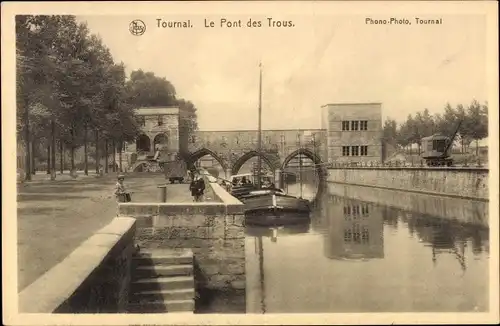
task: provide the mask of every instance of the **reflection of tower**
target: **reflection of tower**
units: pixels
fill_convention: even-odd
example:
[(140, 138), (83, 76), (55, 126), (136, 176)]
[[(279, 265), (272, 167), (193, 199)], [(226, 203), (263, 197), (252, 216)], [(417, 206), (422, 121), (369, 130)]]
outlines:
[(383, 235), (383, 225), (382, 212), (380, 208), (365, 202), (332, 196), (335, 200), (329, 201), (330, 205), (328, 219), (329, 224), (328, 233), (325, 237), (326, 243), (325, 247), (326, 251), (326, 256), (333, 259), (338, 258), (384, 258)]

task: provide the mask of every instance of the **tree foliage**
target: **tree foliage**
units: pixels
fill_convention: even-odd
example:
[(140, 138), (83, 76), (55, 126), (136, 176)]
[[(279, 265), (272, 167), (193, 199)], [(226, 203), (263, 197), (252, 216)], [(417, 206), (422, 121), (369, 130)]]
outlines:
[(420, 152), (420, 143), (422, 138), (430, 135), (437, 134), (452, 136), (457, 128), (460, 121), (462, 122), (458, 130), (455, 140), (461, 145), (462, 151), (465, 151), (473, 140), (478, 141), (488, 136), (488, 103), (481, 104), (474, 99), (466, 108), (462, 103), (454, 107), (447, 103), (442, 114), (430, 115), (428, 108), (416, 113), (415, 116), (409, 115), (405, 121), (398, 125), (394, 120), (390, 119), (386, 120), (383, 129), (383, 141), (398, 145), (404, 148), (417, 143)]
[[(153, 72), (133, 71), (127, 81), (124, 63), (115, 63), (109, 50), (98, 36), (91, 34), (85, 23), (77, 23), (75, 16), (17, 15), (16, 20), (16, 87), (18, 139), (24, 141), (27, 149), (32, 142), (55, 147), (55, 138), (71, 149), (72, 167), (74, 167), (73, 150), (83, 145), (87, 148), (87, 143), (105, 140), (118, 144), (135, 139), (141, 129), (133, 110), (140, 106), (181, 106), (180, 124), (181, 134), (189, 134), (196, 130), (196, 108), (190, 101), (177, 100), (174, 86), (164, 78), (155, 76)], [(26, 161), (31, 162), (29, 150)]]

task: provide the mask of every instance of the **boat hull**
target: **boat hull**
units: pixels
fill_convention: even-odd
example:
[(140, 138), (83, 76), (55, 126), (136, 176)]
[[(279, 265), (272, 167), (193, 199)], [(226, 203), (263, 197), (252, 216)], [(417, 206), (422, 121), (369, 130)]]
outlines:
[(310, 211), (309, 202), (306, 200), (291, 196), (273, 193), (268, 193), (264, 194), (252, 195), (242, 197), (242, 201), (245, 206), (245, 216), (246, 223), (256, 225), (264, 225), (287, 224), (302, 223), (309, 220), (309, 215)]
[(244, 196), (249, 195), (250, 192), (256, 190), (256, 186), (252, 186), (248, 185), (250, 186), (244, 186), (234, 187), (232, 191), (231, 190), (231, 195), (239, 199), (240, 198)]

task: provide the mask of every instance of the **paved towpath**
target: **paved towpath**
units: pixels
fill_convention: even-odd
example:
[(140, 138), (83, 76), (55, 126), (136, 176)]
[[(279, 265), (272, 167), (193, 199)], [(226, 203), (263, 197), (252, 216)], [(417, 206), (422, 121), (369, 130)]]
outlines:
[[(17, 220), (18, 230), (18, 287), (20, 291), (63, 259), (96, 231), (108, 224), (117, 215), (117, 206), (113, 193), (116, 180), (116, 174), (111, 174), (100, 178), (88, 176), (74, 180), (61, 180), (41, 182), (34, 182), (18, 185), (18, 216)], [(165, 183), (164, 176), (160, 174), (141, 173), (127, 176), (125, 180), (126, 187), (133, 192), (132, 198), (134, 202), (158, 202), (158, 191), (157, 185)], [(188, 184), (168, 185), (169, 201), (184, 202), (192, 202)]]

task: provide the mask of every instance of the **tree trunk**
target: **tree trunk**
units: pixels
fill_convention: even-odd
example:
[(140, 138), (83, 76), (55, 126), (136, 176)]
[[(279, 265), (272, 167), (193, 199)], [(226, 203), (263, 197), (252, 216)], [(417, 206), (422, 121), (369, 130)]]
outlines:
[(122, 153), (123, 145), (123, 141), (120, 140), (119, 145), (119, 172), (123, 172), (122, 165)]
[(64, 153), (63, 142), (61, 139), (59, 143), (60, 157), (60, 173), (63, 174), (64, 170)]
[(27, 101), (25, 101), (24, 120), (25, 131), (24, 129), (25, 137), (25, 155), (26, 153), (25, 160), (25, 179), (26, 181), (30, 181), (32, 179), (31, 176), (32, 169), (31, 164), (32, 162), (30, 152), (30, 141), (29, 120), (29, 110)]
[(47, 174), (50, 174), (51, 168), (51, 147), (49, 142), (49, 145), (47, 147)]
[(116, 143), (114, 139), (112, 141), (112, 159), (113, 167), (112, 171), (115, 172), (116, 172)]
[(96, 174), (99, 174), (100, 156), (99, 158), (99, 132), (100, 131), (96, 130), (95, 135), (96, 139), (95, 140), (95, 148), (96, 148), (95, 152), (96, 170)]
[(87, 139), (87, 125), (85, 125), (84, 128), (84, 171), (85, 175), (88, 175), (88, 156)]
[(31, 159), (31, 169), (30, 173), (34, 175), (35, 175), (36, 171), (35, 156), (36, 158), (35, 151), (35, 144), (34, 140), (30, 142), (30, 147), (27, 149), (30, 151)]
[(51, 174), (53, 170), (54, 174), (56, 171), (56, 145), (55, 126), (55, 121), (53, 120), (52, 119), (51, 126), (52, 139), (51, 152), (52, 159), (51, 164), (52, 162), (51, 169)]
[(109, 148), (108, 140), (109, 139), (105, 138), (105, 173), (108, 173), (108, 169), (109, 161), (108, 163), (109, 157), (108, 159), (109, 153), (108, 146)]
[(72, 128), (71, 133), (71, 142), (70, 155), (71, 167), (70, 171), (71, 171), (75, 170), (75, 160), (74, 156), (75, 152), (74, 141), (75, 139), (74, 135), (74, 131)]
[(479, 150), (478, 139), (474, 140), (476, 141), (476, 155), (478, 158), (479, 154)]

